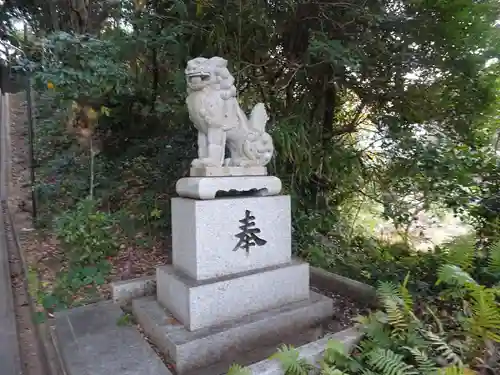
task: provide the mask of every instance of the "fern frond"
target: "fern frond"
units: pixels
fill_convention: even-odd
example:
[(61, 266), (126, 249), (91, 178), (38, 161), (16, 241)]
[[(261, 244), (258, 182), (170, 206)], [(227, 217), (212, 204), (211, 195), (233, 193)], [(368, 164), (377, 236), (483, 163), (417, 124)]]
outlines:
[(492, 273), (493, 274), (500, 274), (500, 241), (498, 241), (489, 248), (488, 264), (487, 268), (488, 272)]
[(391, 332), (387, 325), (388, 319), (386, 314), (380, 311), (369, 315), (367, 317), (362, 331), (368, 340), (364, 340), (359, 344), (368, 345), (373, 345), (378, 346), (384, 348), (389, 348), (393, 341), (390, 336)]
[(237, 364), (233, 364), (229, 369), (226, 375), (251, 375), (251, 373), (249, 369), (247, 368), (242, 367), (242, 366)]
[(453, 349), (443, 338), (436, 334), (430, 331), (422, 331), (422, 334), (427, 338), (429, 342), (437, 353), (446, 360), (448, 364), (459, 366), (464, 366), (460, 357)]
[(391, 337), (404, 331), (408, 328), (408, 323), (405, 315), (403, 310), (397, 302), (391, 299), (386, 299), (383, 303), (387, 314), (388, 322), (393, 329), (391, 333)]
[(444, 334), (444, 330), (443, 325), (441, 321), (436, 314), (433, 309), (429, 306), (425, 306), (426, 311), (428, 312), (433, 319), (439, 334)]
[(400, 285), (399, 292), (401, 298), (406, 312), (409, 313), (413, 313), (413, 300), (411, 295), (408, 289), (407, 288), (408, 280), (409, 282), (410, 273), (408, 272), (404, 280), (403, 284)]
[(337, 355), (346, 356), (346, 350), (345, 346), (342, 341), (331, 339), (327, 342), (326, 350), (327, 352), (336, 354)]
[(497, 301), (497, 292), (493, 289), (478, 285), (470, 287), (471, 306), (470, 307), (472, 313), (468, 320), (470, 328), (470, 333), (482, 340), (489, 339), (495, 342), (500, 342), (500, 305)]
[(339, 341), (332, 339), (328, 341), (326, 349), (325, 349), (322, 361), (322, 368), (327, 367), (332, 370), (338, 367), (344, 370), (348, 370), (352, 373), (357, 373), (362, 367), (360, 364), (350, 353), (345, 347), (343, 343)]
[(282, 345), (275, 354), (270, 357), (272, 359), (276, 359), (280, 361), (283, 370), (285, 374), (302, 375), (308, 375), (313, 368), (313, 366), (307, 362), (304, 358), (299, 358), (299, 352), (294, 348), (292, 346)]
[(452, 243), (448, 247), (447, 262), (451, 264), (459, 267), (466, 271), (470, 271), (474, 263), (474, 260), (476, 248), (476, 240), (474, 236), (464, 236), (457, 239)]
[(348, 375), (348, 374), (332, 366), (330, 366), (324, 362), (322, 362), (321, 365), (320, 374), (323, 375)]
[(378, 320), (382, 323), (388, 323), (392, 328), (390, 336), (393, 337), (398, 336), (408, 328), (409, 324), (408, 316), (412, 316), (412, 319), (416, 319), (413, 314), (412, 308), (413, 302), (409, 293), (405, 285), (409, 276), (405, 280), (405, 284), (398, 286), (390, 282), (380, 282), (377, 291), (378, 296), (382, 306), (383, 306), (386, 313), (386, 322), (380, 319)]
[(423, 374), (433, 374), (437, 371), (437, 367), (434, 361), (431, 360), (425, 352), (417, 348), (408, 347), (404, 347), (404, 349), (408, 350), (411, 354), (417, 364), (418, 370)]
[(385, 300), (390, 299), (397, 299), (399, 296), (399, 286), (389, 281), (390, 282), (384, 281), (382, 281), (378, 283), (378, 284), (376, 292), (379, 299), (383, 304), (384, 299)]
[(368, 353), (368, 363), (371, 367), (377, 371), (381, 372), (382, 375), (419, 375), (419, 373), (415, 367), (404, 362), (404, 358), (403, 355), (394, 353), (392, 350), (378, 348)]
[(449, 264), (445, 264), (439, 268), (438, 273), (438, 280), (436, 284), (443, 282), (447, 284), (461, 286), (465, 286), (469, 284), (476, 284), (476, 281), (465, 271), (461, 268), (455, 265)]
[(350, 359), (347, 354), (343, 343), (337, 340), (330, 339), (327, 344), (324, 354), (323, 361), (330, 365), (340, 365), (344, 363)]
[(440, 369), (438, 373), (438, 375), (466, 375), (466, 369), (462, 368), (464, 367), (451, 366), (453, 367), (448, 367)]
[[(416, 319), (413, 314), (413, 300), (411, 295), (409, 291), (406, 286), (408, 282), (410, 274), (408, 273), (405, 278), (403, 284), (397, 285), (391, 282), (380, 282), (377, 289), (377, 294), (380, 301), (383, 306), (389, 305), (392, 310), (397, 306), (401, 313), (406, 316), (407, 315), (411, 316)], [(387, 302), (392, 301), (394, 302)]]

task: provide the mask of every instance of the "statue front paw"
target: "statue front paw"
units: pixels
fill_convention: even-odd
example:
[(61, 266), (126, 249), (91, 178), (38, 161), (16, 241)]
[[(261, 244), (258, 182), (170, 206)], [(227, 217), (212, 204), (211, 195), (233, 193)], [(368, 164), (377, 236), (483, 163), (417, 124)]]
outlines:
[(200, 158), (198, 159), (194, 159), (191, 164), (192, 167), (194, 168), (211, 167), (215, 167), (219, 166), (220, 168), (220, 163), (218, 163), (212, 159), (208, 158)]

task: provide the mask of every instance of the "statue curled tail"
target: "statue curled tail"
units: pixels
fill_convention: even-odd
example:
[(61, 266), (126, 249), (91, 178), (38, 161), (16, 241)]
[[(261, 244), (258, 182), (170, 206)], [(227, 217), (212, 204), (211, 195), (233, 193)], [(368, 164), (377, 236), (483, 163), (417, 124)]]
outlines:
[(263, 103), (259, 103), (254, 106), (251, 112), (248, 122), (249, 131), (247, 137), (242, 146), (243, 153), (249, 160), (249, 164), (255, 164), (264, 166), (269, 163), (273, 155), (274, 148), (272, 138), (265, 130), (266, 125), (269, 118), (268, 117), (265, 107)]

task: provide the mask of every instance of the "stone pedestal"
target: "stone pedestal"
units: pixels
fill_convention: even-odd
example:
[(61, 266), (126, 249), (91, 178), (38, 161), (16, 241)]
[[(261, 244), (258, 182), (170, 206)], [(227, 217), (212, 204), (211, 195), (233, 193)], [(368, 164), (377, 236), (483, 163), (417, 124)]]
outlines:
[[(265, 197), (246, 197), (224, 198), (212, 200), (199, 200), (184, 198), (173, 198), (171, 202), (172, 228), (173, 264), (176, 270), (182, 271), (188, 276), (196, 280), (204, 280), (286, 263), (291, 260), (291, 231), (290, 200), (288, 196), (269, 196)], [(260, 233), (254, 234), (266, 242), (264, 244), (251, 246), (248, 251), (238, 245), (240, 240), (237, 236), (242, 230), (240, 220), (245, 220), (247, 212), (255, 219), (249, 220)]]
[[(172, 199), (172, 228), (173, 264), (157, 268), (157, 299), (140, 299), (133, 302), (134, 312), (142, 326), (158, 347), (174, 361), (178, 374), (186, 374), (193, 370), (209, 366), (224, 359), (231, 350), (234, 356), (263, 347), (289, 343), (295, 344), (306, 336), (312, 340), (317, 331), (311, 330), (323, 320), (332, 316), (333, 300), (309, 291), (309, 265), (291, 258), (291, 232), (290, 197), (278, 195), (282, 184), (276, 177), (266, 176), (230, 177), (198, 177), (181, 179), (177, 185), (177, 191), (181, 197)], [(267, 190), (268, 195), (246, 196), (263, 189)], [(247, 184), (249, 178), (254, 184)]]

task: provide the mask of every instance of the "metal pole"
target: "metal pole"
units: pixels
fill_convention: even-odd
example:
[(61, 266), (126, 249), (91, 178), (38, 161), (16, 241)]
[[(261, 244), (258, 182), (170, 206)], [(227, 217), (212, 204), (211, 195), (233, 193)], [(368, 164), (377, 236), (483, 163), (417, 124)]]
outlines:
[[(35, 168), (34, 145), (34, 125), (32, 105), (31, 73), (31, 71), (26, 72), (27, 76), (27, 84), (26, 91), (27, 105), (28, 127), (29, 149), (30, 172), (32, 204), (32, 214), (33, 226), (35, 226), (37, 221), (37, 198), (35, 188), (36, 181)], [(24, 25), (24, 43), (26, 47), (28, 38), (28, 28), (26, 22)]]
[(9, 143), (8, 145), (9, 137), (8, 139), (9, 116), (9, 112), (8, 93), (6, 92), (0, 87), (0, 164), (0, 199), (4, 200), (8, 199), (9, 178), (10, 170), (10, 163), (8, 159), (9, 155), (8, 151)]

